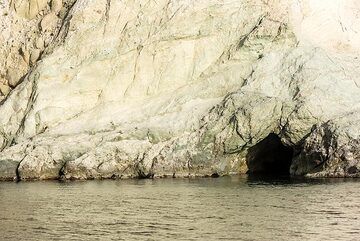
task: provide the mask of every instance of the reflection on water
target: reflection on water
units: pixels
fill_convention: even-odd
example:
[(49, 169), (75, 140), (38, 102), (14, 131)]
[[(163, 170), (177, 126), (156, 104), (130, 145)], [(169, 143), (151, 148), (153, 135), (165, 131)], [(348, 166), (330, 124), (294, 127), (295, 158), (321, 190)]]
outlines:
[(182, 240), (318, 240), (360, 240), (360, 181), (347, 179), (304, 180), (300, 179), (261, 177), (228, 177), (213, 179), (175, 179), (63, 182), (38, 182), (0, 183), (0, 240)]

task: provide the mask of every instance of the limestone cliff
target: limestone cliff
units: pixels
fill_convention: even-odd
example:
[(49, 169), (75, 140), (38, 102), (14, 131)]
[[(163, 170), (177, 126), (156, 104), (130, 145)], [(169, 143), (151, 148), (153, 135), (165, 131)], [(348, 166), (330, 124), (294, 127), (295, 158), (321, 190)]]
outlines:
[(188, 176), (223, 175), (231, 173), (286, 171), (293, 175), (322, 176), (360, 176), (360, 59), (360, 3), (355, 0), (300, 0), (296, 1), (278, 0), (184, 0), (180, 1), (166, 0), (129, 1), (111, 0), (13, 0), (0, 3), (1, 42), (0, 51), (0, 151), (0, 179), (73, 179), (169, 176)]

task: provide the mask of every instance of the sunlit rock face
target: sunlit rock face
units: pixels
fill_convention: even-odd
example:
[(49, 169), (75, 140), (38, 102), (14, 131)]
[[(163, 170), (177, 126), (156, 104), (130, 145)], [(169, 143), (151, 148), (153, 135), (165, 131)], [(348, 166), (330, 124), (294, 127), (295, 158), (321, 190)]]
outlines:
[(121, 1), (109, 0), (25, 1), (0, 3), (1, 17), (1, 54), (0, 90), (2, 97), (0, 108), (0, 179), (75, 179), (171, 176), (191, 176), (222, 175), (248, 172), (250, 163), (257, 168), (251, 153), (271, 153), (271, 148), (259, 143), (266, 143), (268, 135), (277, 140), (275, 153), (279, 156), (289, 158), (285, 162), (291, 175), (324, 176), (360, 176), (359, 128), (360, 108), (360, 62), (358, 58), (360, 38), (360, 6), (356, 0), (310, 0), (288, 1), (283, 0), (199, 1)]
[(291, 12), (291, 17), (294, 31), (297, 36), (298, 40), (305, 44), (316, 47), (320, 47), (330, 52), (346, 53), (344, 52), (353, 53), (360, 52), (360, 35), (358, 34), (360, 30), (360, 2), (355, 0), (334, 0), (330, 1), (322, 0), (307, 0), (305, 1), (293, 1)]

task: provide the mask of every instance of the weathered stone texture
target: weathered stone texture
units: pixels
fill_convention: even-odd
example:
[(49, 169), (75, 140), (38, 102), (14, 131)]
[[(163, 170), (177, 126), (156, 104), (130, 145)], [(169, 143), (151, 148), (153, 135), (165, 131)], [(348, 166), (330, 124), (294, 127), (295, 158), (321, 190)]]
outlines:
[[(360, 22), (358, 16), (360, 5), (357, 0), (336, 0), (322, 4), (313, 0), (290, 1), (281, 0), (199, 1), (192, 0), (176, 1), (163, 0), (151, 1), (80, 0), (74, 1), (24, 1), (0, 4), (1, 28), (0, 40), (5, 43), (0, 47), (0, 90), (3, 100), (0, 105), (0, 179), (109, 178), (169, 176), (202, 176), (216, 173), (220, 175), (248, 172), (250, 153), (267, 153), (259, 143), (270, 135), (277, 135), (285, 146), (293, 149), (290, 171), (292, 175), (351, 177), (360, 176), (360, 127), (358, 123), (360, 106)], [(278, 150), (290, 150), (276, 144)]]

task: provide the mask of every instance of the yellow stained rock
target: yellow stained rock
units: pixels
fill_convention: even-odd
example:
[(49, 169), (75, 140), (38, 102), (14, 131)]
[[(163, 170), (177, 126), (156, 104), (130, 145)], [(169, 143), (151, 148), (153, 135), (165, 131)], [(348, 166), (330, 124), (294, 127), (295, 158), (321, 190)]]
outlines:
[(13, 6), (16, 13), (20, 16), (28, 19), (32, 19), (42, 10), (47, 6), (48, 0), (16, 0), (13, 2)]
[(8, 86), (4, 84), (0, 83), (0, 93), (6, 96), (11, 90), (12, 89)]
[(31, 64), (35, 64), (38, 59), (39, 59), (41, 52), (39, 49), (34, 49), (31, 54), (31, 57), (30, 58)]
[(55, 13), (57, 13), (61, 10), (62, 6), (63, 5), (62, 0), (52, 0), (51, 3), (51, 11)]
[(40, 26), (42, 31), (45, 31), (54, 29), (56, 27), (58, 18), (57, 17), (54, 13), (48, 13), (41, 21)]

